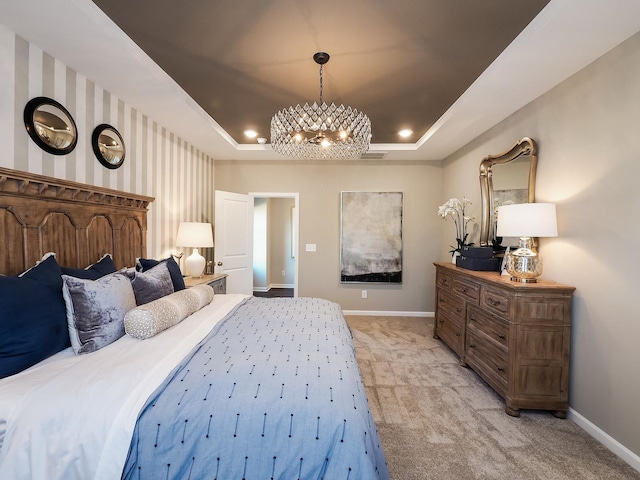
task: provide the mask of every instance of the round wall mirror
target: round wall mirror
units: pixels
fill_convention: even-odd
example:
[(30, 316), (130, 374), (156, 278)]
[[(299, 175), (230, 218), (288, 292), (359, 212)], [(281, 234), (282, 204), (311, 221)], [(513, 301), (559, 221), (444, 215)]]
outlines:
[(122, 137), (119, 133), (113, 126), (106, 124), (100, 124), (94, 130), (92, 136), (92, 145), (94, 153), (102, 165), (110, 169), (114, 169), (118, 168), (123, 164), (125, 157), (125, 146)]
[(27, 132), (34, 142), (41, 148), (47, 152), (56, 155), (65, 155), (73, 151), (77, 143), (77, 132), (76, 125), (71, 115), (61, 104), (54, 100), (46, 97), (37, 97), (32, 99), (26, 104), (24, 112), (24, 121)]

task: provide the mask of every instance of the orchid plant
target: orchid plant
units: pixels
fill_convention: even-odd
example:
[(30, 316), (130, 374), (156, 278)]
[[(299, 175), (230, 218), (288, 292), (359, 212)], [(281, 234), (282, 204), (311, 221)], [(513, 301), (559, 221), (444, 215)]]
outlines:
[(475, 219), (475, 216), (469, 216), (465, 213), (467, 208), (472, 202), (464, 196), (463, 199), (451, 198), (438, 208), (438, 214), (444, 219), (450, 217), (454, 222), (456, 230), (456, 247), (452, 246), (451, 252), (453, 256), (457, 252), (461, 251), (462, 247), (475, 245), (473, 242), (467, 242), (468, 236), (469, 235), (467, 229), (469, 222)]

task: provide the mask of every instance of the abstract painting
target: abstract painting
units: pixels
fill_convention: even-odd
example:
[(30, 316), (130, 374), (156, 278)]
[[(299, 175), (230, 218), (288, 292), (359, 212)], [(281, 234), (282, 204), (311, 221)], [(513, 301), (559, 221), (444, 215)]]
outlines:
[(340, 282), (345, 283), (402, 283), (402, 248), (403, 192), (341, 192)]

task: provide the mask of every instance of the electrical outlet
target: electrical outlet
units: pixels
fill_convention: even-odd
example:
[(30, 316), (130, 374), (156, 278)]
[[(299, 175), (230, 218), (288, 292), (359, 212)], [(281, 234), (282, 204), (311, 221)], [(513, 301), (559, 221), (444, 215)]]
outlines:
[(286, 275), (286, 274), (285, 270), (282, 270), (282, 277), (285, 277)]
[(363, 299), (367, 299), (368, 298), (368, 294), (367, 290), (363, 290), (362, 289), (361, 296)]

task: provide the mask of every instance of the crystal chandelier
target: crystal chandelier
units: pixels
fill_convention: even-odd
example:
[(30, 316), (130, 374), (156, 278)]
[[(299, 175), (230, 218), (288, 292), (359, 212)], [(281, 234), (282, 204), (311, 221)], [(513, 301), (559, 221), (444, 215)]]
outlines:
[(313, 55), (314, 61), (320, 65), (320, 103), (291, 106), (276, 113), (271, 120), (271, 145), (275, 151), (284, 155), (301, 159), (357, 159), (368, 150), (371, 135), (371, 126), (369, 118), (362, 112), (350, 107), (342, 105), (338, 106), (334, 104), (328, 105), (323, 101), (323, 66), (329, 61), (330, 55), (324, 52), (319, 52)]

